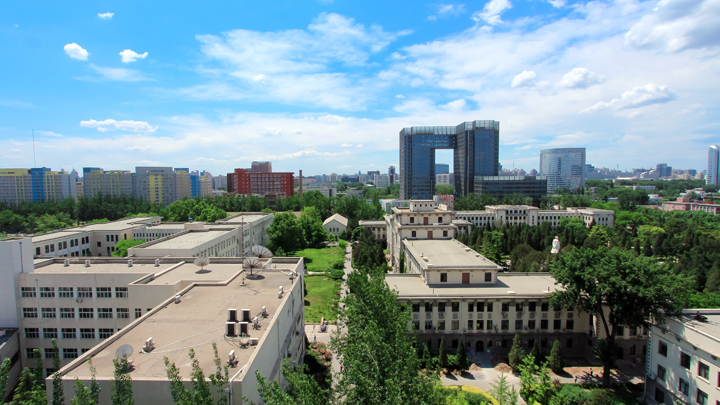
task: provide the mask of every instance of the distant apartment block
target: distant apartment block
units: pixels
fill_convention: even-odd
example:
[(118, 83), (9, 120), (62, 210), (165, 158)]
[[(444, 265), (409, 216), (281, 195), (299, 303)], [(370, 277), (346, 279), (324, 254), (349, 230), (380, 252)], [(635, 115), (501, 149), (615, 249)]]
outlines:
[(267, 161), (257, 162), (259, 161), (255, 161), (251, 163), (251, 170), (249, 170), (253, 173), (272, 173), (272, 167), (271, 162)]
[(134, 178), (132, 173), (127, 170), (113, 170), (107, 171), (97, 168), (85, 168), (88, 169), (95, 169), (97, 170), (84, 171), (84, 195), (88, 197), (93, 197), (99, 194), (116, 197), (123, 196), (134, 196)]
[(553, 194), (564, 190), (568, 192), (575, 192), (580, 188), (585, 186), (586, 172), (586, 152), (585, 148), (557, 148), (553, 149), (542, 150), (540, 156), (540, 175), (547, 177), (547, 192)]
[(234, 173), (228, 173), (228, 192), (237, 195), (271, 195), (282, 198), (294, 195), (294, 174), (289, 172), (276, 173), (270, 172), (262, 172), (258, 173), (252, 172), (247, 169), (235, 169)]
[(37, 202), (58, 200), (77, 197), (77, 186), (78, 178), (76, 172), (54, 171), (48, 168), (33, 168), (31, 169), (0, 169), (0, 201), (15, 203), (30, 201)]
[(385, 188), (389, 186), (390, 184), (389, 177), (390, 176), (386, 175), (375, 174), (374, 176), (373, 174), (373, 181), (375, 185), (376, 188)]

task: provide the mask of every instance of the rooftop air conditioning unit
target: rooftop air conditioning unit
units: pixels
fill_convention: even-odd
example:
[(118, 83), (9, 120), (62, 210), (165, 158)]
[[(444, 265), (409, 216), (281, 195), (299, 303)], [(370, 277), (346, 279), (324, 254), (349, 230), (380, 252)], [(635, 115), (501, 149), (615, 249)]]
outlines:
[(258, 344), (258, 338), (250, 338), (249, 341), (250, 345), (255, 346)]
[(237, 309), (228, 309), (228, 317), (227, 321), (230, 322), (236, 322), (238, 321), (237, 316)]
[(155, 262), (154, 263), (155, 267), (159, 267), (160, 263), (160, 259), (155, 259)]
[(152, 336), (145, 341), (144, 347), (144, 351), (148, 352), (154, 349), (155, 347), (155, 345)]
[(235, 336), (237, 335), (236, 328), (236, 322), (226, 322), (226, 326), (225, 333), (226, 336)]
[(259, 325), (259, 321), (258, 317), (254, 317), (253, 321), (253, 325), (257, 328), (261, 325)]
[(267, 309), (266, 306), (263, 306), (261, 310), (261, 313), (263, 317), (267, 317), (268, 315)]
[(235, 351), (233, 350), (231, 350), (228, 355), (228, 362), (232, 364), (233, 363), (234, 363), (236, 358), (235, 355)]
[(90, 267), (90, 260), (85, 260), (85, 267)]
[(244, 322), (250, 322), (251, 318), (251, 313), (250, 315), (251, 310), (249, 309), (242, 309), (242, 316), (241, 321)]
[(64, 262), (64, 267), (69, 267), (70, 261), (69, 259), (65, 259)]
[(242, 336), (248, 336), (249, 332), (248, 327), (248, 322), (240, 322), (239, 325), (239, 335)]
[(133, 267), (133, 263), (132, 259), (129, 259), (127, 263), (128, 267)]
[(175, 304), (179, 304), (181, 301), (181, 297), (180, 295), (176, 295), (174, 298), (174, 300)]

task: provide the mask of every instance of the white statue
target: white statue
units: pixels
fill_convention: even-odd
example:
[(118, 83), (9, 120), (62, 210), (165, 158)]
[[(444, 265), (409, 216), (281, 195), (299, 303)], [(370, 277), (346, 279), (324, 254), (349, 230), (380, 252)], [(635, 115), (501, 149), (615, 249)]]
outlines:
[(561, 248), (561, 244), (558, 236), (556, 236), (552, 243), (552, 247), (551, 254), (558, 254)]

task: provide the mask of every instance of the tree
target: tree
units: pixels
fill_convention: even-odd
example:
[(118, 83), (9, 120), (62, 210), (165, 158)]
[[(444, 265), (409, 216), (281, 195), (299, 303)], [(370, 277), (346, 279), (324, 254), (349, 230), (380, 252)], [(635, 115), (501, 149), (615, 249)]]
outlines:
[(146, 243), (146, 240), (142, 239), (138, 240), (134, 240), (124, 239), (116, 243), (114, 247), (115, 251), (111, 253), (111, 256), (116, 257), (127, 257), (128, 253), (127, 252), (129, 248), (137, 246)]
[(35, 362), (33, 372), (32, 372), (35, 378), (35, 384), (38, 390), (39, 389), (45, 390), (45, 384), (44, 377), (45, 371), (41, 351), (40, 349), (36, 348), (33, 352)]
[[(303, 365), (306, 372), (292, 370), (288, 358), (283, 363), (282, 368), (282, 372), (288, 384), (287, 389), (283, 389), (275, 379), (268, 383), (264, 376), (258, 371), (256, 371), (258, 392), (266, 405), (296, 405), (299, 403), (305, 405), (325, 405), (328, 403), (327, 396), (328, 393), (322, 389), (312, 375), (308, 372), (307, 365)], [(253, 403), (246, 398), (243, 398), (248, 402)]]
[(27, 367), (22, 370), (18, 385), (15, 390), (15, 393), (13, 397), (12, 404), (25, 405), (46, 405), (47, 403), (46, 393), (44, 388), (40, 389), (38, 388), (36, 378), (32, 371)]
[(461, 370), (467, 370), (469, 367), (469, 359), (467, 355), (464, 341), (461, 337), (456, 355), (458, 367)]
[(216, 371), (214, 374), (210, 374), (209, 377), (213, 386), (215, 386), (219, 395), (218, 396), (217, 405), (223, 405), (227, 404), (227, 398), (224, 393), (224, 387), (227, 383), (229, 379), (229, 371), (227, 366), (223, 366), (220, 358), (218, 353), (217, 344), (213, 342), (214, 359), (214, 363), (216, 367)]
[(53, 349), (53, 366), (55, 370), (52, 376), (53, 380), (52, 385), (53, 390), (52, 393), (52, 405), (64, 405), (65, 401), (64, 394), (62, 379), (59, 372), (60, 368), (60, 360), (59, 351), (56, 339), (52, 339), (51, 342)]
[(520, 377), (520, 394), (527, 404), (533, 404), (538, 403), (546, 405), (552, 396), (554, 390), (550, 376), (547, 370), (547, 364), (537, 365), (534, 356), (528, 355), (523, 360), (519, 368), (521, 372)]
[(96, 380), (96, 370), (89, 359), (88, 362), (91, 374), (91, 381), (90, 388), (85, 387), (83, 383), (77, 378), (75, 380), (74, 387), (75, 397), (71, 399), (71, 405), (95, 405), (99, 404), (99, 399), (100, 387)]
[[(644, 326), (649, 318), (660, 322), (667, 316), (676, 316), (680, 309), (675, 298), (687, 295), (689, 287), (688, 279), (681, 276), (677, 276), (665, 266), (648, 257), (634, 256), (632, 252), (615, 248), (601, 248), (594, 250), (580, 248), (561, 255), (550, 265), (551, 273), (562, 289), (551, 295), (551, 305), (559, 308), (576, 309), (599, 316), (610, 350), (616, 350), (615, 337), (620, 326), (635, 327)], [(603, 384), (607, 387), (610, 383), (610, 362), (604, 362)]]
[(111, 397), (111, 401), (112, 405), (133, 405), (135, 401), (133, 393), (132, 379), (128, 373), (129, 369), (127, 358), (123, 357), (113, 359), (114, 369), (114, 374), (111, 388), (112, 392)]
[(320, 247), (320, 245), (328, 240), (328, 234), (323, 225), (322, 219), (321, 218), (315, 207), (311, 206), (302, 209), (298, 222), (304, 233), (307, 242), (309, 246), (315, 248)]
[(270, 240), (271, 250), (281, 249), (287, 253), (296, 251), (304, 248), (307, 244), (303, 229), (296, 219), (295, 215), (291, 211), (275, 214), (272, 224), (268, 229), (268, 235)]
[(499, 378), (492, 384), (491, 383), (492, 388), (489, 393), (498, 401), (499, 405), (517, 405), (518, 399), (518, 395), (513, 386), (507, 382), (507, 379), (502, 373)]
[(541, 363), (541, 359), (539, 347), (539, 339), (535, 339), (533, 347), (531, 350), (530, 355), (531, 356), (535, 359), (535, 363), (536, 365), (540, 365)]
[(548, 362), (548, 366), (557, 374), (561, 374), (564, 370), (565, 362), (564, 358), (562, 354), (561, 344), (559, 340), (554, 340), (552, 348)]
[(11, 358), (5, 358), (0, 366), (0, 402), (1, 404), (6, 394), (6, 386), (11, 366)]
[(513, 339), (512, 346), (508, 356), (509, 358), (509, 366), (512, 368), (513, 372), (517, 372), (522, 362), (524, 355), (522, 347), (522, 341), (519, 335), (517, 333)]
[(444, 336), (441, 339), (439, 349), (438, 358), (438, 362), (441, 368), (447, 368), (449, 364), (448, 359), (446, 346)]

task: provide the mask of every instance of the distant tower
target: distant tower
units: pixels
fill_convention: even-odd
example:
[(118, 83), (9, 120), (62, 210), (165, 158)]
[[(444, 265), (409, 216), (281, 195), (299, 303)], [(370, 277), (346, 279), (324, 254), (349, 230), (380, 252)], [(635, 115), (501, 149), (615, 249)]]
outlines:
[(719, 165), (719, 157), (720, 145), (713, 145), (709, 147), (708, 153), (707, 166), (706, 180), (706, 184), (718, 185)]
[(302, 199), (303, 197), (303, 179), (302, 170), (299, 170), (299, 198)]
[(396, 166), (392, 165), (388, 167), (389, 184), (394, 184), (395, 182), (395, 178), (396, 174), (395, 167)]
[(586, 152), (585, 148), (557, 148), (553, 149), (542, 150), (540, 154), (540, 164), (539, 171), (540, 175), (547, 176), (548, 180), (547, 185), (548, 189), (547, 192), (553, 194), (563, 190), (570, 192), (577, 192), (578, 188), (585, 186), (586, 175), (585, 177)]

